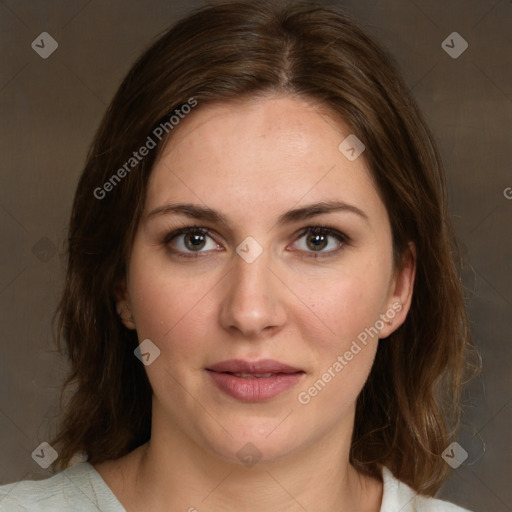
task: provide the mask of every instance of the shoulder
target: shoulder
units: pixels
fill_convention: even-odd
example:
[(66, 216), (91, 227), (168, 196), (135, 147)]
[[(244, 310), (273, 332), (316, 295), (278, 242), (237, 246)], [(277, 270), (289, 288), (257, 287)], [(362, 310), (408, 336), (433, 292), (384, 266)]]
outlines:
[(383, 489), (383, 493), (382, 504), (380, 512), (396, 512), (397, 509), (403, 512), (470, 512), (470, 511), (451, 503), (434, 498), (417, 494), (414, 490), (402, 482), (395, 478), (389, 469), (382, 467)]
[(125, 512), (125, 510), (117, 500), (108, 487), (90, 464), (86, 463), (80, 463), (46, 479), (33, 481), (26, 480), (0, 486), (0, 512), (36, 512), (66, 510), (72, 510), (78, 512), (88, 512), (101, 510), (107, 512)]

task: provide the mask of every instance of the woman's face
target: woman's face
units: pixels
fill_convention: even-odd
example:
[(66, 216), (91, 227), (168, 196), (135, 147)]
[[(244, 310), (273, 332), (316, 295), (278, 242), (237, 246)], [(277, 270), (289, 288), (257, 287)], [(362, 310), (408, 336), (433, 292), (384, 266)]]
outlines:
[(149, 338), (150, 364), (145, 367), (153, 389), (153, 432), (167, 433), (217, 456), (239, 463), (274, 460), (334, 439), (340, 450), (348, 450), (353, 425), (356, 399), (370, 372), (379, 341), (402, 324), (408, 309), (414, 273), (413, 262), (395, 273), (392, 256), (392, 239), (389, 219), (362, 155), (354, 160), (349, 139), (339, 150), (339, 145), (351, 132), (320, 113), (314, 104), (286, 96), (204, 106), (183, 119), (154, 168), (149, 183), (144, 214), (136, 234), (126, 282), (126, 295), (119, 300), (119, 307), (128, 307), (134, 317), (140, 342)]

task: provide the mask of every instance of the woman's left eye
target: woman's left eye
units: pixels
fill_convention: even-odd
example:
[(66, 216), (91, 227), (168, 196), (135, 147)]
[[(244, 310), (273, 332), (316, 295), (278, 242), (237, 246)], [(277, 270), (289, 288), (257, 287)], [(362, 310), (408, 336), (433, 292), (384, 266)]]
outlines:
[[(318, 226), (314, 227), (308, 227), (301, 235), (294, 244), (297, 250), (313, 253), (307, 256), (319, 257), (327, 256), (337, 252), (345, 245), (349, 242), (348, 237), (335, 229)], [(315, 253), (322, 253), (318, 255)]]

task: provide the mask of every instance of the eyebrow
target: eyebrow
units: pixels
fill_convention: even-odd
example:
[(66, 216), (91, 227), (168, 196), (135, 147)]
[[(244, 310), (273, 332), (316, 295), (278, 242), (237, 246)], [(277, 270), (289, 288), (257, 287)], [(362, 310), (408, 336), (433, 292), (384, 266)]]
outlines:
[[(312, 217), (337, 212), (342, 212), (354, 214), (360, 217), (369, 224), (369, 219), (365, 212), (353, 205), (340, 201), (329, 201), (316, 203), (293, 209), (282, 214), (277, 221), (277, 225), (285, 225), (308, 219)], [(219, 212), (208, 207), (203, 206), (190, 203), (169, 203), (156, 208), (147, 214), (147, 220), (158, 216), (171, 214), (180, 215), (193, 219), (212, 222), (225, 225), (229, 225), (228, 218)]]

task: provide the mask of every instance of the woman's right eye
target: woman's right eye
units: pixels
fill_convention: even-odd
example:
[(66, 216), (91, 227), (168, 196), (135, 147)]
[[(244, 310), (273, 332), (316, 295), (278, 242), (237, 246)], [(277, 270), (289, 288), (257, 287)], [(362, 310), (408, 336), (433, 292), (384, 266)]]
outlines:
[(185, 257), (196, 257), (194, 253), (198, 253), (199, 254), (213, 250), (218, 250), (222, 247), (213, 240), (208, 229), (200, 227), (188, 227), (186, 228), (181, 228), (166, 235), (164, 239), (164, 243), (172, 252)]

